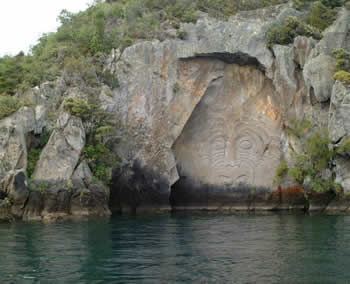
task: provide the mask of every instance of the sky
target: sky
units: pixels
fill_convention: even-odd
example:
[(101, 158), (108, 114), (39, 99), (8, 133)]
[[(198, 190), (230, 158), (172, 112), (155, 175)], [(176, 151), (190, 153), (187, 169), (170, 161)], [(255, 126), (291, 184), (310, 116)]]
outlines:
[(59, 24), (57, 18), (61, 11), (61, 10), (65, 9), (71, 12), (77, 12), (84, 10), (88, 7), (88, 3), (92, 3), (92, 0), (0, 0), (0, 56), (9, 55), (16, 55), (21, 51), (28, 52), (31, 46), (36, 44), (41, 35), (44, 33), (56, 31)]

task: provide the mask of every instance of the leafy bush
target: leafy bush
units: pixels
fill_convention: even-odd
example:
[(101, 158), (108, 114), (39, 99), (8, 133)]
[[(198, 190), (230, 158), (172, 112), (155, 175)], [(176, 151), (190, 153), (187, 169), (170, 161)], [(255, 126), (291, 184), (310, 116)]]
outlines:
[(305, 119), (303, 120), (293, 120), (289, 122), (289, 124), (286, 129), (286, 133), (289, 135), (293, 135), (299, 138), (303, 137), (304, 136), (308, 133), (312, 126), (311, 122)]
[(115, 122), (117, 120), (112, 115), (106, 112), (101, 108), (99, 99), (91, 97), (89, 102), (82, 99), (75, 99), (71, 98), (67, 99), (64, 105), (64, 109), (73, 115), (79, 117), (91, 127), (87, 129), (87, 142), (82, 152), (81, 159), (85, 159), (92, 171), (93, 175), (107, 185), (110, 183), (112, 176), (112, 169), (118, 165), (119, 159), (112, 151), (111, 146), (108, 142), (112, 139), (115, 141), (115, 133), (118, 128)]
[(121, 87), (120, 86), (119, 81), (115, 74), (108, 70), (107, 70), (101, 73), (101, 79), (103, 83), (107, 85), (113, 89)]
[(27, 176), (30, 178), (34, 172), (36, 165), (39, 160), (42, 149), (36, 148), (32, 149), (28, 152), (28, 158), (27, 156), (28, 163), (26, 173), (27, 171)]
[(288, 171), (288, 166), (286, 162), (286, 161), (282, 160), (280, 164), (276, 171), (275, 177), (273, 183), (275, 185), (281, 184), (280, 183), (282, 178), (287, 175)]
[(346, 71), (350, 71), (350, 53), (345, 50), (341, 48), (338, 48), (332, 51), (332, 53), (336, 60), (336, 71), (342, 71), (340, 70)]
[(113, 152), (111, 147), (113, 144), (108, 143), (112, 139), (115, 143), (118, 140), (114, 139), (117, 126), (110, 122), (110, 117), (106, 116), (104, 118), (98, 121), (88, 135), (87, 142), (82, 152), (82, 159), (86, 160), (90, 167), (94, 176), (107, 185), (109, 185), (111, 181), (112, 177), (112, 169), (118, 165), (120, 161), (118, 156)]
[(333, 23), (336, 18), (337, 13), (335, 9), (329, 8), (333, 5), (329, 4), (331, 6), (325, 6), (322, 2), (335, 2), (333, 1), (321, 1), (321, 2), (316, 2), (311, 9), (309, 18), (308, 19), (308, 23), (321, 31), (325, 30), (328, 27)]
[(337, 72), (336, 72), (334, 76), (334, 80), (337, 80), (342, 82), (346, 84), (350, 84), (350, 72), (347, 72), (342, 70)]
[(278, 26), (274, 26), (269, 29), (266, 35), (266, 41), (268, 46), (272, 46), (276, 44), (284, 45), (289, 44), (293, 42), (295, 37), (299, 35), (304, 36), (310, 36), (316, 39), (320, 39), (321, 35), (320, 31), (313, 27), (302, 22), (295, 17), (289, 17), (285, 19), (284, 25)]
[(283, 161), (276, 171), (275, 183), (273, 184), (279, 183), (282, 177), (287, 174), (297, 182), (302, 185), (306, 179), (311, 188), (312, 189), (318, 192), (325, 192), (332, 191), (338, 194), (342, 191), (341, 185), (335, 183), (335, 176), (324, 174), (333, 167), (334, 161), (336, 154), (344, 154), (348, 152), (350, 153), (350, 139), (346, 140), (338, 150), (328, 147), (331, 143), (327, 130), (320, 129), (310, 133), (311, 123), (305, 120), (306, 121), (293, 121), (290, 123), (292, 126), (291, 131), (288, 135), (295, 135), (302, 141), (302, 149), (301, 153), (294, 152), (292, 156), (292, 163), (289, 169), (284, 161)]
[(321, 0), (320, 2), (325, 6), (327, 7), (334, 8), (342, 6), (347, 0)]
[(315, 1), (313, 0), (295, 0), (293, 3), (293, 7), (299, 10), (305, 9), (310, 3), (311, 2)]
[(335, 176), (325, 177), (323, 174), (325, 170), (331, 168), (336, 152), (328, 147), (331, 142), (328, 136), (328, 132), (325, 130), (318, 130), (310, 135), (306, 138), (304, 138), (303, 149), (302, 154), (294, 153), (293, 158), (293, 164), (291, 168), (287, 170), (284, 168), (278, 170), (276, 175), (283, 170), (283, 172), (287, 171), (289, 176), (299, 183), (302, 184), (306, 178), (308, 178), (312, 189), (318, 192), (322, 192), (333, 191), (337, 192), (339, 188), (339, 185), (335, 183)]
[(36, 165), (40, 158), (40, 155), (43, 149), (47, 143), (50, 137), (51, 133), (51, 132), (44, 130), (40, 137), (40, 139), (39, 144), (35, 147), (29, 150), (27, 157), (28, 165), (27, 163), (27, 168), (26, 173), (27, 171), (27, 176), (30, 178), (34, 172)]
[(84, 121), (86, 121), (90, 119), (93, 114), (94, 107), (86, 102), (85, 100), (81, 99), (68, 98), (64, 103), (64, 107), (65, 111), (69, 112), (71, 115), (79, 117)]
[(6, 95), (0, 95), (0, 119), (2, 119), (12, 114), (18, 110), (18, 109), (24, 105), (20, 100), (15, 97)]
[(252, 0), (248, 1), (242, 0), (197, 0), (197, 9), (206, 12), (211, 16), (223, 19), (227, 19), (230, 16), (234, 15), (239, 11), (252, 10), (266, 7), (267, 6), (277, 5), (288, 2), (284, 0)]
[(186, 32), (184, 30), (180, 29), (178, 31), (177, 29), (176, 35), (179, 39), (184, 40), (186, 39)]
[(341, 155), (346, 155), (350, 156), (350, 137), (348, 138), (342, 142), (340, 146), (337, 150), (337, 153)]
[(101, 143), (95, 143), (95, 141), (87, 144), (83, 150), (82, 154), (82, 158), (84, 158), (88, 163), (91, 169), (94, 176), (107, 185), (111, 182), (112, 176), (112, 169), (118, 165), (119, 161), (118, 157), (112, 153), (112, 151), (105, 145)]

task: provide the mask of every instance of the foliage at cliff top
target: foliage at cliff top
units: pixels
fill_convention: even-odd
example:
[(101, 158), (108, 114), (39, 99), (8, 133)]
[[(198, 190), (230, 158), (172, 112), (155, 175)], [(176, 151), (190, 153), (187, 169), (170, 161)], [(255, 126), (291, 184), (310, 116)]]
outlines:
[(101, 58), (103, 54), (108, 54), (113, 47), (123, 49), (132, 44), (137, 40), (147, 40), (157, 38), (163, 41), (164, 37), (163, 30), (170, 27), (178, 29), (180, 22), (195, 22), (198, 18), (198, 10), (209, 13), (209, 15), (225, 19), (241, 10), (249, 10), (282, 3), (288, 0), (152, 0), (109, 0), (105, 1), (95, 0), (86, 11), (75, 14), (63, 10), (59, 16), (61, 25), (56, 33), (44, 34), (40, 39), (38, 44), (33, 47), (27, 56), (22, 52), (13, 57), (7, 56), (0, 58), (0, 94), (4, 93), (12, 95), (19, 89), (36, 86), (45, 81), (52, 81), (66, 69), (79, 73), (79, 69), (92, 71), (86, 76), (91, 80), (99, 79), (98, 75), (94, 74), (95, 63), (93, 58)]
[(337, 72), (334, 75), (334, 80), (337, 80), (342, 82), (346, 84), (350, 84), (350, 72), (347, 72), (342, 70)]
[(337, 80), (342, 82), (346, 84), (350, 84), (350, 53), (347, 51), (341, 48), (336, 48), (338, 49), (333, 50), (332, 54), (336, 59), (336, 67), (334, 76), (334, 80)]
[(303, 10), (308, 9), (308, 12), (304, 18), (299, 19), (292, 17), (287, 18), (283, 24), (279, 26), (272, 26), (267, 33), (266, 38), (267, 45), (270, 46), (277, 44), (283, 45), (292, 43), (295, 37), (299, 35), (304, 36), (312, 37), (318, 40), (322, 37), (322, 32), (333, 23), (336, 18), (337, 12), (337, 8), (342, 6), (350, 2), (349, 0), (297, 0), (292, 4), (296, 9)]
[[(40, 39), (38, 44), (33, 47), (27, 56), (22, 52), (15, 56), (6, 56), (0, 59), (0, 94), (4, 93), (12, 95), (19, 89), (36, 86), (45, 81), (55, 80), (65, 70), (76, 73), (82, 73), (83, 80), (97, 84), (104, 81), (99, 72), (95, 70), (99, 60), (113, 48), (124, 49), (138, 40), (165, 39), (164, 29), (171, 28), (179, 29), (181, 22), (196, 22), (199, 15), (198, 11), (206, 12), (211, 16), (225, 20), (239, 11), (255, 9), (288, 2), (287, 0), (153, 0), (95, 0), (86, 11), (75, 14), (63, 10), (58, 18), (62, 24), (56, 33), (44, 34)], [(272, 36), (271, 42), (284, 44), (289, 42), (296, 34), (301, 34), (318, 37), (318, 30), (322, 30), (334, 20), (335, 14), (334, 9), (342, 5), (350, 0), (320, 0), (312, 7), (307, 25), (302, 24), (283, 27)], [(316, 1), (309, 0), (297, 0), (295, 5), (299, 7)], [(118, 87), (117, 81), (110, 87)], [(73, 79), (77, 76), (69, 76)]]
[(271, 27), (267, 33), (267, 37), (266, 41), (268, 46), (272, 46), (276, 44), (282, 45), (292, 43), (295, 37), (299, 35), (304, 36), (312, 37), (318, 40), (321, 39), (321, 31), (313, 26), (300, 21), (300, 20), (295, 17), (287, 17), (282, 26), (275, 26)]
[(23, 104), (21, 101), (14, 97), (6, 95), (0, 95), (0, 119), (2, 119), (10, 115), (18, 110)]

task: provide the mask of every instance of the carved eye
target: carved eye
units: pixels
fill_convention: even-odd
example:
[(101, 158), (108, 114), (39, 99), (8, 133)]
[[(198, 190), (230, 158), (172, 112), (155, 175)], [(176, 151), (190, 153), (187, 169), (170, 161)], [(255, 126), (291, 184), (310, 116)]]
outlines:
[(239, 146), (241, 148), (245, 150), (248, 150), (252, 148), (253, 146), (252, 142), (248, 139), (244, 139), (240, 141)]
[(238, 177), (236, 181), (237, 183), (241, 183), (243, 184), (248, 183), (249, 177), (246, 175), (242, 175)]

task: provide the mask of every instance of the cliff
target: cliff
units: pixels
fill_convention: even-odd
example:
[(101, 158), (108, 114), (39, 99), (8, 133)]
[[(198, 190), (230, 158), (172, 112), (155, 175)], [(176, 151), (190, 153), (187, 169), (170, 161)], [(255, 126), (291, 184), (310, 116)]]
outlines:
[[(333, 51), (337, 49), (350, 52), (350, 12), (345, 8), (338, 8), (335, 22), (324, 31), (321, 40), (305, 36), (297, 36), (287, 45), (266, 45), (266, 36), (273, 26), (280, 26), (291, 17), (302, 18), (304, 12), (294, 9), (290, 3), (251, 11), (241, 12), (223, 22), (201, 12), (196, 23), (181, 23), (182, 38), (168, 38), (164, 40), (141, 41), (123, 50), (114, 49), (104, 61), (102, 67), (118, 79), (118, 85), (113, 88), (103, 83), (93, 88), (70, 84), (69, 74), (65, 73), (54, 82), (17, 94), (20, 99), (30, 102), (0, 122), (0, 215), (2, 219), (10, 218), (54, 220), (71, 216), (107, 216), (114, 212), (134, 212), (200, 209), (211, 210), (278, 210), (293, 209), (349, 212), (350, 162), (345, 148), (350, 132), (348, 102), (350, 89), (346, 81), (334, 78), (337, 61)], [(101, 140), (91, 140), (92, 126), (96, 120), (84, 116), (80, 110), (85, 107), (95, 119), (101, 112), (92, 112), (91, 93), (99, 100), (98, 109), (108, 116), (109, 137), (102, 137), (110, 152), (97, 152), (111, 161), (118, 156), (118, 163), (109, 163), (111, 183), (102, 183), (91, 170), (91, 163), (99, 164), (89, 154), (88, 147)], [(327, 148), (332, 154), (318, 172), (309, 174), (306, 166), (301, 165), (302, 180), (284, 172), (295, 168), (299, 156), (307, 157), (307, 143), (318, 129), (328, 129)], [(29, 152), (40, 144), (40, 138), (49, 130), (50, 135), (28, 180)], [(331, 181), (327, 188), (322, 187), (326, 182)], [(315, 153), (310, 159), (319, 159)]]

